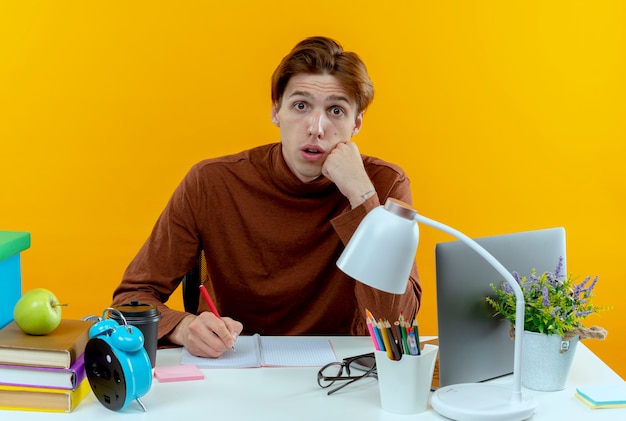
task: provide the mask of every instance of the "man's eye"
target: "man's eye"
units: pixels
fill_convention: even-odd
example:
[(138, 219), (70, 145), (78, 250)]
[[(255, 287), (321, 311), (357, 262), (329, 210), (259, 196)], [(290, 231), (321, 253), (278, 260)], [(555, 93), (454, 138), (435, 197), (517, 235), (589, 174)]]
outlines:
[(298, 102), (294, 104), (294, 108), (297, 110), (305, 110), (306, 108), (306, 104), (302, 102)]
[(343, 115), (344, 111), (341, 107), (333, 107), (330, 109), (330, 113), (334, 116), (339, 116)]

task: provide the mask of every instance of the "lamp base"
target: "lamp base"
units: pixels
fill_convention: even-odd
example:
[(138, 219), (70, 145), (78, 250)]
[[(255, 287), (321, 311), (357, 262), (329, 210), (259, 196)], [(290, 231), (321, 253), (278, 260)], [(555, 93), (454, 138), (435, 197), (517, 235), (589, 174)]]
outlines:
[(434, 392), (431, 399), (431, 404), (434, 410), (444, 417), (459, 421), (520, 421), (531, 417), (535, 411), (538, 402), (532, 397), (522, 397), (522, 401), (518, 403), (512, 403), (512, 389), (506, 386), (481, 383), (468, 383), (447, 386), (439, 389)]

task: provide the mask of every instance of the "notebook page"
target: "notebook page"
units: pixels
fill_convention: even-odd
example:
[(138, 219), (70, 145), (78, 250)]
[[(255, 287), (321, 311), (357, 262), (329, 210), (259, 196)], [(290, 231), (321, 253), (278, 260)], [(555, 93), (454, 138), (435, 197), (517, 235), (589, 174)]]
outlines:
[(243, 368), (267, 366), (301, 367), (314, 366), (322, 366), (330, 362), (336, 361), (336, 356), (330, 340), (324, 338), (285, 336), (260, 336), (256, 334), (252, 336), (241, 336), (236, 340), (235, 351), (229, 350), (218, 358), (210, 358), (198, 357), (191, 354), (183, 347), (180, 364), (193, 364), (200, 368)]
[(322, 366), (328, 363), (336, 361), (336, 355), (329, 339), (312, 337), (278, 336), (262, 336), (260, 339), (262, 361), (262, 365), (267, 366), (284, 366), (291, 367)]
[(199, 368), (236, 368), (261, 367), (261, 360), (259, 356), (259, 348), (258, 341), (259, 335), (252, 336), (239, 336), (235, 344), (235, 350), (229, 350), (223, 354), (218, 358), (197, 357), (188, 352), (184, 347), (182, 351), (180, 364), (191, 364), (195, 365)]

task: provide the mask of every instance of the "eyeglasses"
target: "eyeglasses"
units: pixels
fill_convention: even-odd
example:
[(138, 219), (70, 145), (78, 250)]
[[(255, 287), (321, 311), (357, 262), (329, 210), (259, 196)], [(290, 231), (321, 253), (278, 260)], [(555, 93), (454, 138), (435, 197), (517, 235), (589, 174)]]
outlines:
[[(368, 353), (347, 358), (340, 362), (333, 362), (324, 366), (318, 371), (317, 380), (319, 386), (323, 388), (328, 388), (337, 382), (346, 382), (339, 386), (328, 391), (327, 394), (330, 395), (350, 384), (367, 377), (372, 377), (377, 379), (377, 374), (374, 353)], [(352, 375), (352, 370), (362, 373), (358, 375)]]

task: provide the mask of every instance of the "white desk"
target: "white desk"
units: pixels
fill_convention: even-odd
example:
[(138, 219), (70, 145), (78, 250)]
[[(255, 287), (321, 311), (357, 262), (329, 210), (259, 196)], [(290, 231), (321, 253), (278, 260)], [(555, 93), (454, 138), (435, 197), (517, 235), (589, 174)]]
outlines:
[[(204, 370), (205, 380), (170, 383), (160, 383), (154, 380), (150, 391), (141, 398), (148, 411), (144, 413), (135, 401), (122, 411), (114, 412), (101, 405), (92, 392), (71, 414), (21, 411), (0, 411), (0, 419), (16, 421), (65, 420), (185, 421), (206, 420), (296, 420), (301, 421), (326, 419), (343, 421), (354, 420), (447, 420), (433, 411), (411, 416), (387, 413), (381, 409), (376, 379), (363, 379), (330, 396), (318, 386), (316, 380), (317, 368), (252, 368), (248, 369), (222, 369)], [(525, 394), (534, 394), (540, 403), (531, 421), (544, 420), (626, 420), (626, 408), (590, 410), (574, 397), (575, 386), (620, 383), (622, 379), (580, 342), (577, 348), (567, 389), (556, 392), (539, 392), (524, 390)], [(331, 337), (338, 359), (371, 351), (373, 346), (369, 337)], [(179, 363), (180, 349), (158, 350), (157, 365), (174, 365)], [(510, 376), (496, 381), (510, 384)]]

